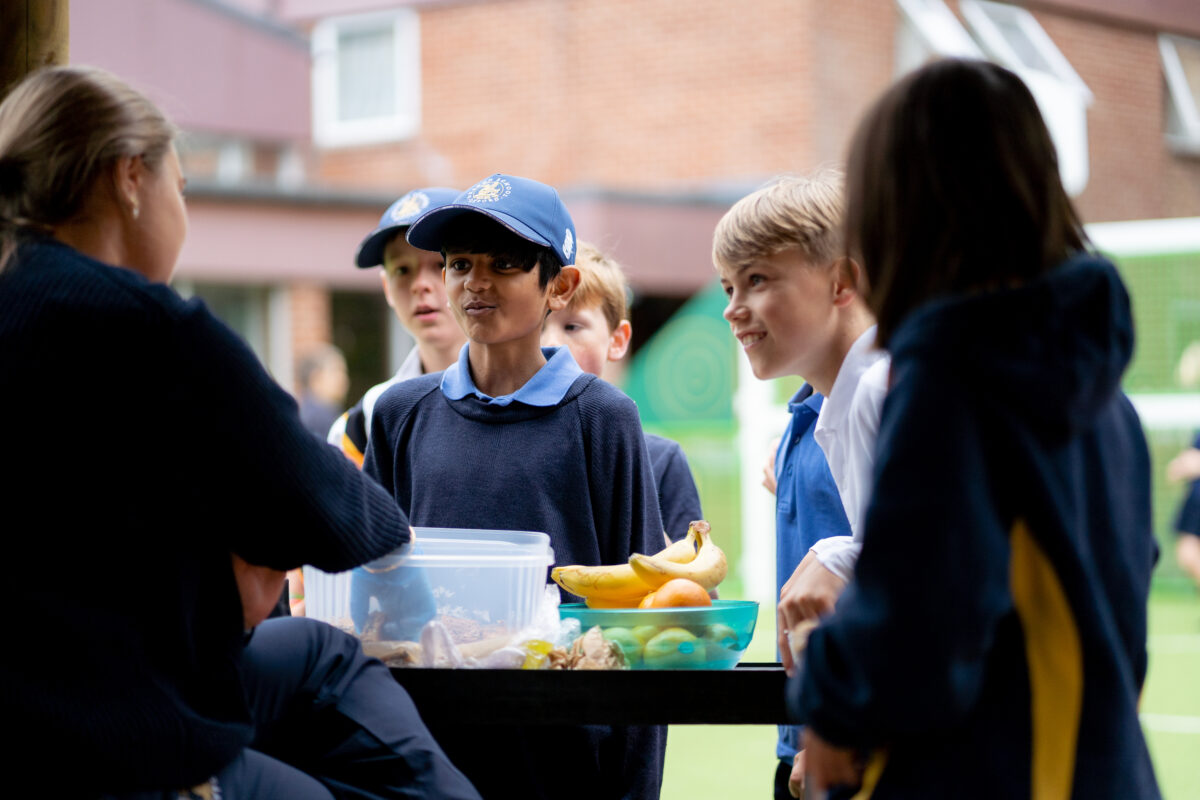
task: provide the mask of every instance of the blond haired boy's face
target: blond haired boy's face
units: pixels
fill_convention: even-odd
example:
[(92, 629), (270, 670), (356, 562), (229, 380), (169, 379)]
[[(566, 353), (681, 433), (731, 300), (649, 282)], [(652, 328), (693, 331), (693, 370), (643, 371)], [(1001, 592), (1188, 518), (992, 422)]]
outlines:
[(566, 346), (581, 369), (587, 373), (602, 376), (607, 363), (622, 358), (628, 345), (628, 334), (623, 335), (621, 330), (612, 331), (602, 310), (598, 305), (584, 308), (569, 308), (552, 312), (549, 316), (542, 334), (542, 346)]
[(836, 269), (834, 265), (813, 265), (806, 260), (798, 248), (791, 248), (736, 270), (721, 270), (721, 282), (730, 301), (723, 314), (746, 354), (756, 377), (764, 380), (793, 374), (810, 379), (826, 372), (831, 361), (838, 359), (832, 352), (837, 330), (834, 296)]
[(463, 343), (465, 336), (448, 308), (447, 295), (442, 276), (443, 259), (440, 253), (422, 250), (413, 247), (399, 234), (389, 241), (384, 250), (383, 283), (385, 297), (404, 327), (421, 343), (439, 349)]

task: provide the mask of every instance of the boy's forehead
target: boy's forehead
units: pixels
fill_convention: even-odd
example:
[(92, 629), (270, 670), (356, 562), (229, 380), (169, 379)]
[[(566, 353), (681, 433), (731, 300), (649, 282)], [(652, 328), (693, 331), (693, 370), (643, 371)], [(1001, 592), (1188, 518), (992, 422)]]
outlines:
[(718, 273), (722, 280), (730, 280), (737, 276), (754, 269), (769, 270), (788, 270), (816, 266), (813, 262), (798, 244), (778, 251), (753, 257), (734, 265), (718, 265)]

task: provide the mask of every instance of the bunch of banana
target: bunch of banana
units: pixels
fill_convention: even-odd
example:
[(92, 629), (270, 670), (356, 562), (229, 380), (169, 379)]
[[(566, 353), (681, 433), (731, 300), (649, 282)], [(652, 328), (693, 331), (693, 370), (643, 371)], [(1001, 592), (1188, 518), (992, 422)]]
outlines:
[(712, 541), (709, 523), (701, 520), (692, 522), (689, 528), (689, 536), (695, 535), (699, 545), (695, 557), (684, 563), (673, 563), (654, 556), (635, 554), (630, 557), (629, 564), (636, 575), (645, 583), (656, 589), (670, 580), (677, 578), (686, 578), (694, 581), (711, 592), (726, 576), (728, 567), (725, 553)]
[(633, 554), (627, 564), (604, 566), (566, 566), (553, 568), (551, 578), (568, 592), (583, 597), (590, 608), (635, 608), (645, 596), (673, 578), (690, 578), (708, 590), (715, 588), (727, 574), (727, 562), (724, 553), (711, 539), (709, 524), (702, 519), (691, 523), (686, 537), (653, 555)]
[[(609, 566), (590, 566), (576, 565), (556, 567), (551, 572), (552, 579), (566, 591), (584, 598), (590, 608), (635, 608), (643, 597), (656, 588), (640, 579), (629, 563)], [(668, 546), (650, 558), (668, 563), (685, 564), (697, 556), (697, 534), (692, 524), (686, 537)]]

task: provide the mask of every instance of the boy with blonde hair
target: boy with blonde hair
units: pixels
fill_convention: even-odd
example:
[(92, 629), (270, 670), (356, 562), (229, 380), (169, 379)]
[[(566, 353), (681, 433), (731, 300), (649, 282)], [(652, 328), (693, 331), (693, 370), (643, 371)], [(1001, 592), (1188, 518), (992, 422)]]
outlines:
[[(850, 577), (859, 547), (857, 540), (869, 495), (874, 443), (887, 382), (888, 356), (874, 347), (875, 325), (860, 289), (861, 267), (845, 255), (842, 240), (842, 181), (839, 173), (827, 171), (809, 178), (783, 177), (737, 202), (719, 222), (714, 234), (713, 258), (730, 301), (724, 314), (760, 380), (797, 374), (807, 381), (788, 404), (791, 419), (776, 455), (777, 513), (778, 643), (781, 660), (793, 672), (795, 651), (804, 645), (790, 636), (830, 611)], [(797, 796), (804, 767), (797, 727), (780, 726), (775, 797)]]
[[(575, 263), (580, 273), (580, 281), (566, 308), (552, 312), (548, 318), (542, 336), (543, 346), (566, 346), (583, 371), (608, 380), (612, 378), (610, 366), (624, 358), (630, 344), (632, 329), (628, 316), (628, 284), (621, 266), (590, 243), (580, 241)], [(658, 498), (666, 535), (672, 541), (684, 538), (691, 521), (703, 518), (698, 492), (685, 453), (676, 441), (650, 433), (644, 433), (658, 492)]]

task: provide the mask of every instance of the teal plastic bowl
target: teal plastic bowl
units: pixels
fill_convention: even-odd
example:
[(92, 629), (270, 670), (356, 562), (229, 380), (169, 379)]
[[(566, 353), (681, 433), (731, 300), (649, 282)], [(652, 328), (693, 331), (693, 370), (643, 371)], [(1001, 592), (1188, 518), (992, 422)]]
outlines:
[(758, 603), (754, 601), (716, 600), (711, 607), (656, 609), (591, 609), (580, 603), (560, 605), (560, 617), (578, 619), (584, 632), (598, 625), (605, 638), (620, 644), (632, 669), (730, 669), (736, 665), (752, 638), (758, 615)]

